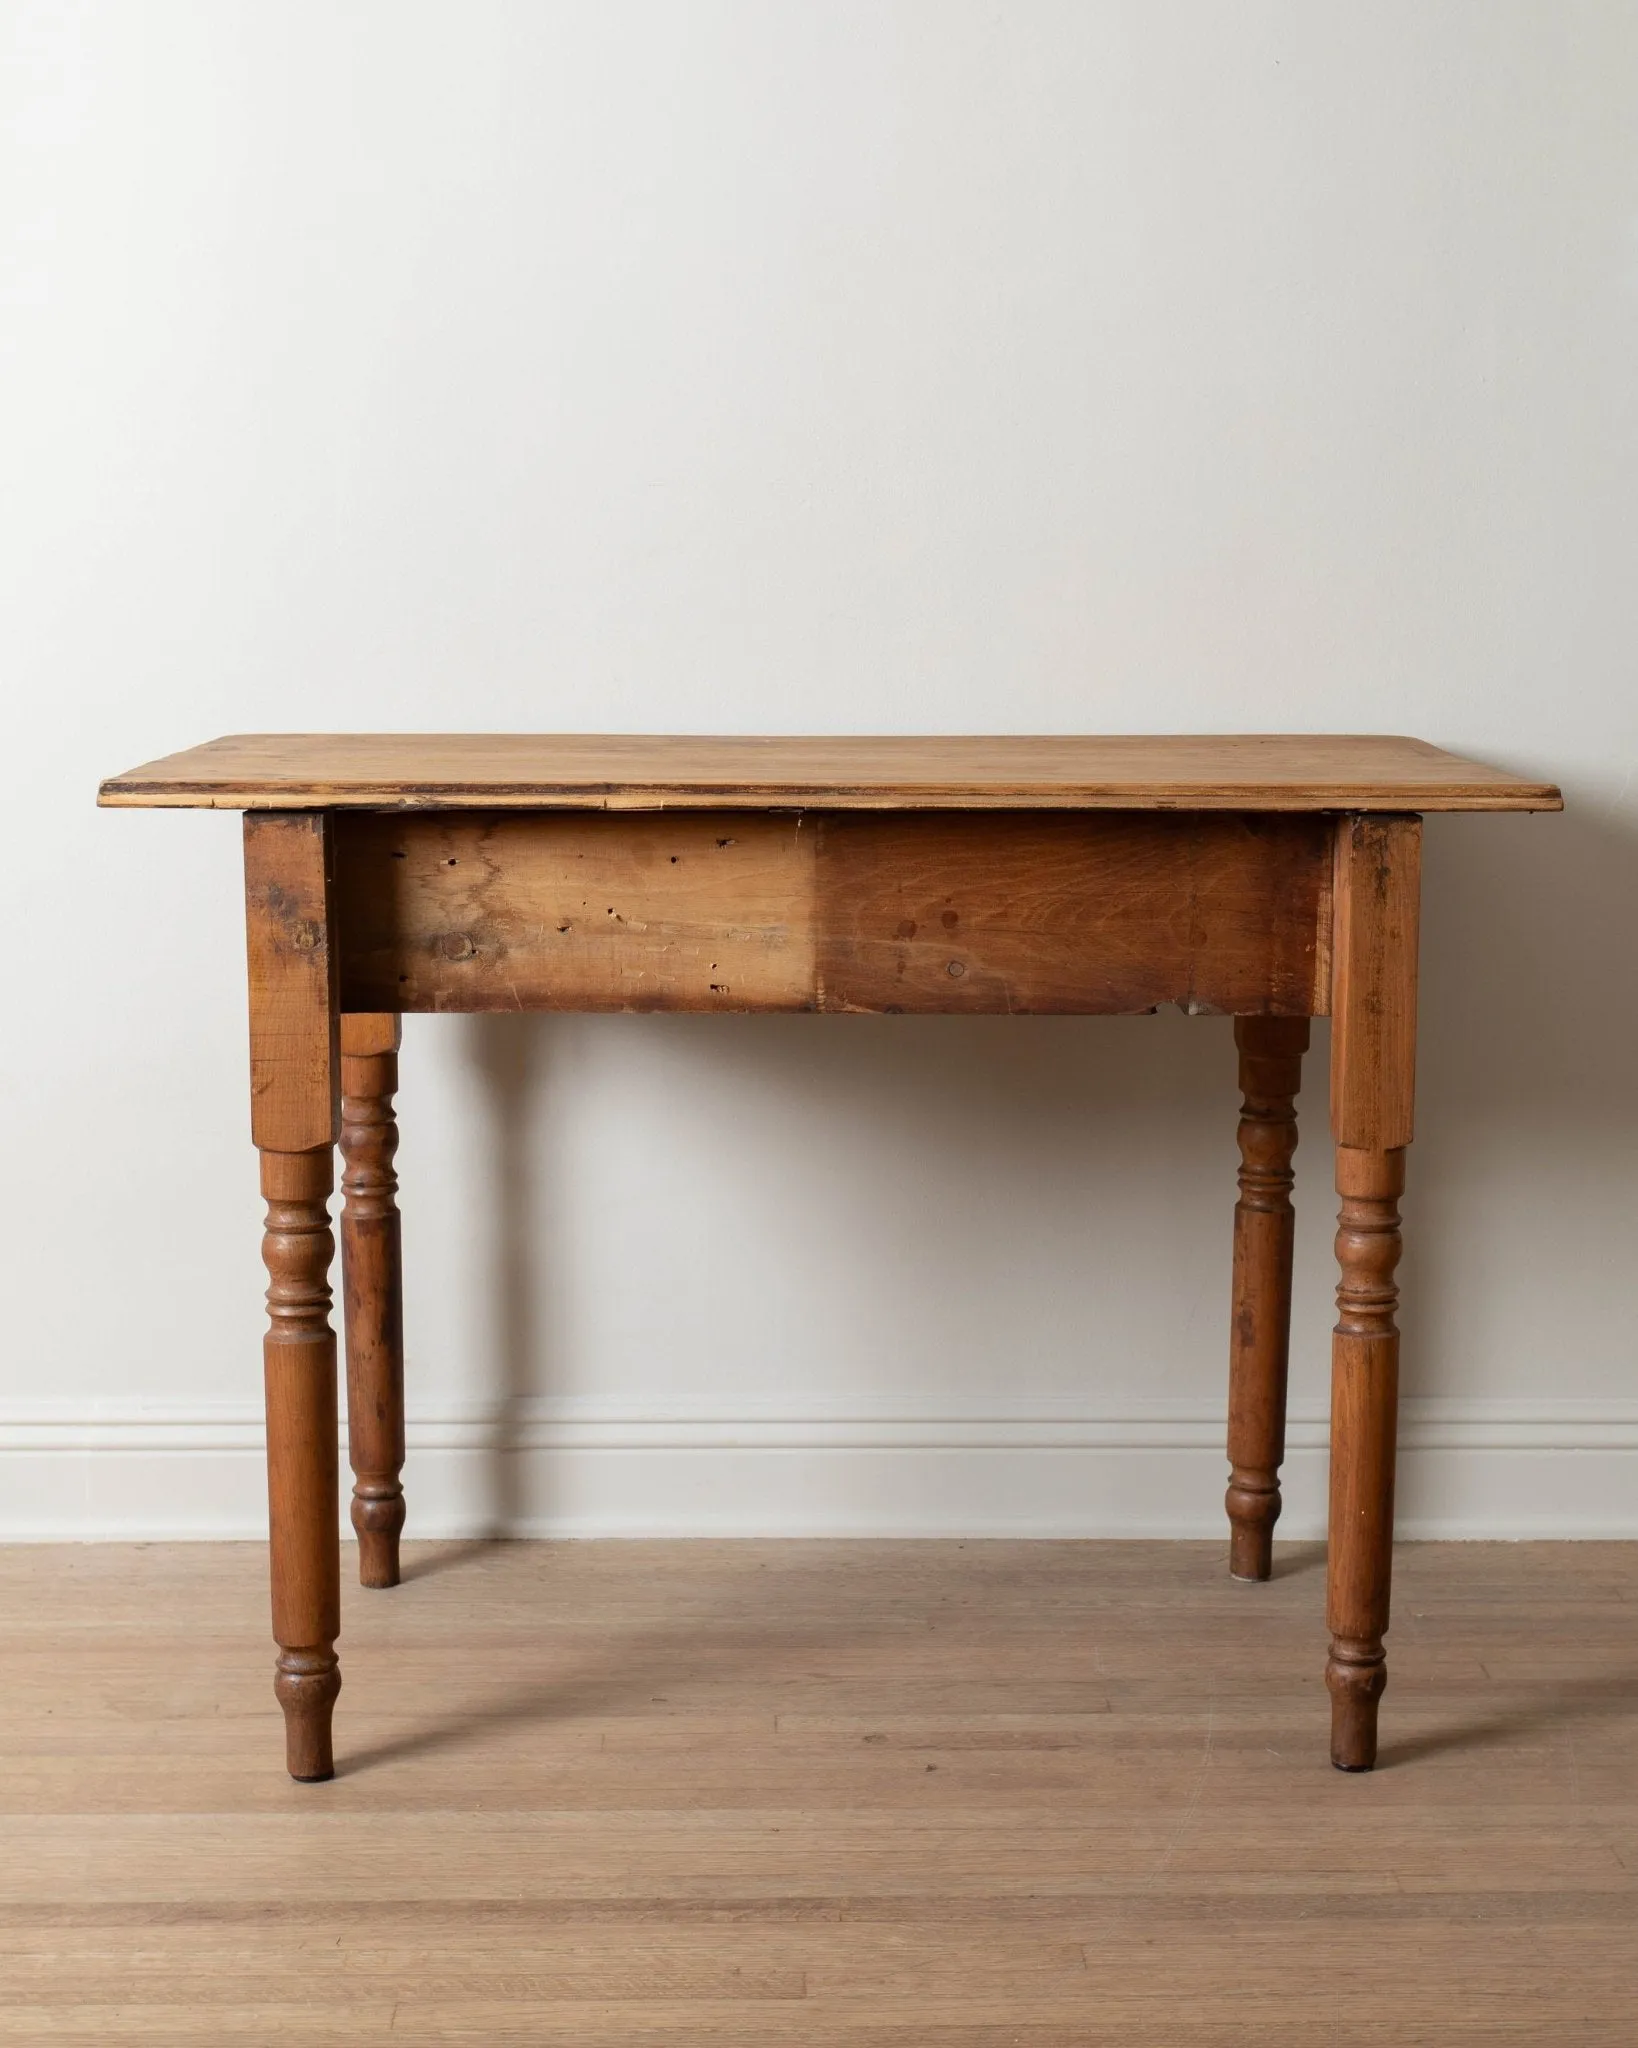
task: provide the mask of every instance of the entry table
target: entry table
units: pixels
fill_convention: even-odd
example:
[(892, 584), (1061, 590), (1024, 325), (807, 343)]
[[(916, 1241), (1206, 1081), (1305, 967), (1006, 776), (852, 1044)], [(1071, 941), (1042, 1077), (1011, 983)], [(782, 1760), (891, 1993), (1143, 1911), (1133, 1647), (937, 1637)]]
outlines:
[(104, 783), (103, 805), (244, 810), (253, 1141), (260, 1150), (270, 1327), (264, 1345), (275, 1677), (292, 1777), (331, 1777), (340, 1576), (336, 1346), (329, 1319), (334, 1146), (344, 1154), (342, 1238), (353, 1522), (366, 1586), (397, 1584), (404, 1438), (400, 1248), (393, 1165), (400, 1015), (493, 1010), (1033, 1014), (1219, 1013), (1233, 1015), (1241, 1092), (1228, 1415), (1230, 1571), (1267, 1579), (1283, 1449), (1292, 1252), (1293, 1109), (1312, 1016), (1332, 1016), (1330, 1107), (1340, 1202), (1338, 1316), (1333, 1339), (1328, 1588), (1332, 1762), (1349, 1771), (1374, 1765), (1389, 1608), (1398, 1362), (1399, 1201), (1412, 1129), (1421, 812), (1561, 809), (1560, 792), (1404, 737), (1315, 736), (846, 739), (303, 734), (222, 738)]

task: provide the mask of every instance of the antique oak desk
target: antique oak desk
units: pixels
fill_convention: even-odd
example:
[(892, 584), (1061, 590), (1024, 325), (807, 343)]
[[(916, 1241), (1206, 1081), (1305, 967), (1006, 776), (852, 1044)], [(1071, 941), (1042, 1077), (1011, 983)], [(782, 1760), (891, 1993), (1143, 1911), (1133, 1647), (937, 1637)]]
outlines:
[(837, 739), (272, 735), (222, 739), (109, 780), (102, 804), (243, 809), (249, 973), (252, 1135), (261, 1157), (269, 1315), (265, 1367), (275, 1679), (293, 1777), (330, 1777), (339, 1619), (338, 1423), (329, 1208), (337, 1140), (345, 1160), (341, 1222), (353, 1519), (365, 1585), (397, 1583), (404, 1425), (394, 1094), (401, 1013), (510, 1010), (1128, 1014), (1168, 1005), (1233, 1016), (1242, 1094), (1230, 1329), (1230, 1570), (1242, 1579), (1268, 1578), (1283, 1445), (1292, 1248), (1294, 1101), (1312, 1016), (1331, 1015), (1330, 1110), (1340, 1208), (1330, 1464), (1328, 1611), (1333, 1763), (1354, 1771), (1373, 1765), (1389, 1609), (1398, 1358), (1395, 1273), (1414, 1080), (1420, 812), (1559, 809), (1558, 791), (1399, 737)]

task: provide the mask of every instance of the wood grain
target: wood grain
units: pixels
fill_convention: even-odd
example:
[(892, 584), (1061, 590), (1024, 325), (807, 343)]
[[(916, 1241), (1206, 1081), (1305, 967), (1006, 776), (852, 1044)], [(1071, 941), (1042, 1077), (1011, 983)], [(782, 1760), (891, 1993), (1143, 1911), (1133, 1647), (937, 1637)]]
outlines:
[(1333, 1705), (1332, 1760), (1344, 1771), (1369, 1770), (1376, 1759), (1378, 1706), (1386, 1681), (1385, 1648), (1391, 1589), (1399, 1355), (1396, 1270), (1402, 1250), (1398, 1202), (1405, 1185), (1405, 1150), (1413, 1135), (1416, 1046), (1421, 822), (1418, 818), (1356, 817), (1338, 820), (1334, 900), (1331, 1119), (1336, 1142), (1338, 1317), (1333, 1336), (1327, 1624), (1333, 1633), (1325, 1677)]
[(1327, 819), (1234, 814), (670, 815), (632, 818), (481, 813), (337, 815), (334, 823), (343, 954), (341, 999), (347, 1010), (663, 1010), (1122, 1014), (1176, 1002), (1190, 1009), (1309, 1015), (1327, 1005), (1332, 827)]
[(333, 1646), (339, 1625), (338, 1593), (336, 1344), (329, 1318), (333, 1240), (328, 1213), (339, 1119), (340, 1073), (331, 822), (322, 813), (252, 814), (244, 822), (253, 1137), (260, 1151), (261, 1188), (267, 1205), (262, 1254), (269, 1276), (264, 1361), (273, 1633), (278, 1646), (274, 1691), (285, 1715), (287, 1768), (295, 1778), (318, 1780), (331, 1775), (331, 1715), (341, 1679)]
[(819, 808), (823, 809), (1054, 808), (1409, 811), (1559, 809), (1563, 801), (1555, 787), (1445, 752), (1417, 739), (1376, 735), (959, 736), (795, 738), (513, 734), (277, 734), (229, 736), (111, 777), (98, 794), (103, 805), (251, 808)]
[(1413, 1136), (1416, 1044), (1421, 822), (1416, 818), (1356, 818), (1338, 821), (1332, 959), (1331, 1125), (1337, 1145), (1375, 1150), (1408, 1146)]
[(351, 1759), (329, 1786), (297, 1788), (265, 1768), (278, 1717), (252, 1670), (260, 1545), (18, 1546), (0, 1549), (0, 1616), (9, 1673), (0, 1706), (0, 2041), (609, 2044), (663, 2048), (1293, 2048), (1501, 2048), (1536, 2042), (1624, 2048), (1631, 2035), (1632, 1929), (1638, 1910), (1638, 1747), (1627, 1642), (1638, 1601), (1638, 1544), (1406, 1545), (1401, 1557), (1396, 1731), (1373, 1778), (1337, 1778), (1314, 1755), (1317, 1546), (1277, 1545), (1275, 1578), (1252, 1597), (1223, 1585), (1218, 1544), (690, 1543), (406, 1545), (406, 1582), (389, 1602), (346, 1585)]
[(293, 1153), (335, 1143), (339, 1123), (339, 1053), (336, 1002), (337, 961), (331, 922), (331, 822), (323, 813), (249, 814), (243, 820), (250, 1031), (252, 1137), (259, 1149)]
[(348, 1010), (798, 1010), (814, 1007), (814, 833), (797, 817), (676, 816), (629, 818), (490, 813), (434, 815), (338, 815), (338, 887), (344, 948), (342, 999)]
[(394, 1162), (399, 1140), (393, 1099), (398, 1085), (399, 1018), (390, 1015), (348, 1014), (340, 1019), (342, 1184), (345, 1198), (341, 1230), (346, 1340), (349, 1458), (355, 1476), (350, 1515), (359, 1545), (360, 1581), (383, 1590), (399, 1584), (399, 1540), (406, 1516), (401, 1476), (405, 1447), (401, 1227)]
[(1252, 1016), (1234, 1020), (1242, 1104), (1238, 1133), (1241, 1162), (1233, 1234), (1228, 1441), (1231, 1475), (1225, 1502), (1231, 1529), (1230, 1571), (1236, 1578), (1263, 1581), (1271, 1576), (1273, 1531), (1282, 1509), (1277, 1475), (1284, 1456), (1294, 1232), (1292, 1163), (1297, 1140), (1296, 1098), (1309, 1037), (1308, 1020)]
[(1317, 937), (1326, 912), (1325, 820), (1186, 812), (1167, 816), (840, 816), (821, 819), (817, 881), (819, 1007), (830, 1010), (1029, 1014), (1131, 1014), (1173, 1002), (1191, 1010), (1309, 1014), (1324, 1003)]
[(277, 1643), (274, 1690), (284, 1714), (289, 1776), (306, 1782), (332, 1776), (331, 1720), (341, 1680), (333, 1645), (340, 1629), (336, 1345), (329, 1318), (334, 1244), (327, 1210), (333, 1179), (333, 1150), (326, 1146), (305, 1152), (261, 1152), (261, 1177), (267, 1212), (262, 1254), (269, 1276), (264, 1361), (273, 1635)]
[(1343, 1771), (1370, 1770), (1376, 1762), (1378, 1705), (1386, 1684), (1385, 1636), (1390, 1615), (1399, 1369), (1396, 1272), (1402, 1249), (1398, 1203), (1405, 1183), (1405, 1150), (1367, 1151), (1338, 1146), (1336, 1157), (1337, 1187), (1342, 1200), (1335, 1248), (1339, 1264), (1338, 1317), (1333, 1336), (1327, 1618), (1332, 1638), (1325, 1674), (1333, 1705), (1332, 1762)]

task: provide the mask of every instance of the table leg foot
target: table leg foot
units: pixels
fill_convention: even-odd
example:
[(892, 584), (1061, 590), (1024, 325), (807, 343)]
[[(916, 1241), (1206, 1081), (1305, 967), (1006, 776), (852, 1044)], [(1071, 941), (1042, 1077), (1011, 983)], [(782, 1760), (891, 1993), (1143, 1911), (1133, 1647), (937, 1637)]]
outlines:
[(285, 1719), (287, 1771), (299, 1782), (322, 1782), (334, 1776), (332, 1737), (333, 1712), (341, 1684), (338, 1658), (332, 1649), (322, 1647), (313, 1649), (281, 1648), (276, 1660), (274, 1689)]
[(400, 1539), (407, 1512), (401, 1493), (378, 1497), (363, 1493), (362, 1482), (355, 1488), (350, 1512), (359, 1550), (359, 1583), (367, 1589), (388, 1589), (401, 1584)]
[(1265, 1582), (1271, 1578), (1273, 1527), (1280, 1510), (1279, 1495), (1258, 1495), (1245, 1488), (1231, 1485), (1226, 1496), (1227, 1511), (1231, 1520), (1229, 1569), (1232, 1579), (1246, 1583)]
[(1325, 1676), (1332, 1703), (1331, 1761), (1337, 1769), (1352, 1772), (1372, 1770), (1376, 1764), (1378, 1705), (1386, 1685), (1385, 1653), (1380, 1642), (1355, 1642), (1333, 1637)]

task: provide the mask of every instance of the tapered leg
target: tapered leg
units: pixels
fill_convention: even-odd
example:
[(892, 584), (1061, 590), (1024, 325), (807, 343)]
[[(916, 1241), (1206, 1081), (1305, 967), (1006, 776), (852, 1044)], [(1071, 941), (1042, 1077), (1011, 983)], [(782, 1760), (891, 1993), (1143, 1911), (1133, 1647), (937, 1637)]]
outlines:
[(288, 1770), (300, 1781), (332, 1777), (331, 1718), (341, 1679), (333, 1645), (339, 1632), (338, 1435), (335, 1338), (329, 1322), (329, 1273), (334, 1247), (327, 1209), (334, 1171), (331, 1147), (300, 1153), (261, 1153), (262, 1190), (268, 1206), (262, 1253), (269, 1273), (268, 1306), (270, 1325), (264, 1341), (273, 1623), (277, 1645), (275, 1691), (285, 1715)]
[(1399, 1354), (1395, 1271), (1402, 1251), (1398, 1200), (1405, 1183), (1405, 1150), (1369, 1151), (1338, 1147), (1337, 1182), (1341, 1205), (1336, 1247), (1341, 1276), (1338, 1291), (1339, 1318), (1333, 1334), (1330, 1527), (1327, 1617), (1332, 1636), (1325, 1680), (1333, 1703), (1332, 1763), (1343, 1770), (1369, 1770), (1377, 1757), (1377, 1706), (1386, 1682), (1384, 1636), (1389, 1623)]
[(273, 1631), (277, 1646), (275, 1692), (284, 1713), (288, 1770), (298, 1780), (328, 1779), (333, 1773), (331, 1720), (341, 1681), (334, 1647), (340, 1619), (336, 1341), (331, 1327), (329, 1274), (334, 1248), (328, 1209), (338, 1123), (336, 973), (330, 904), (331, 833), (324, 813), (250, 813), (244, 827), (253, 1137), (261, 1156), (261, 1183), (268, 1210), (262, 1251), (268, 1271), (269, 1326), (264, 1345)]
[(350, 1516), (359, 1542), (359, 1579), (365, 1587), (386, 1588), (400, 1583), (399, 1542), (406, 1514), (400, 1476), (405, 1454), (400, 1221), (393, 1164), (399, 1137), (392, 1103), (397, 1086), (398, 1018), (348, 1014), (341, 1017), (341, 1143), (345, 1202), (341, 1226), (347, 1362), (349, 1457), (355, 1478)]
[(1338, 820), (1333, 950), (1332, 1116), (1340, 1213), (1336, 1245), (1340, 1276), (1333, 1353), (1327, 1617), (1332, 1638), (1325, 1676), (1332, 1703), (1331, 1761), (1341, 1770), (1369, 1770), (1376, 1762), (1378, 1705), (1386, 1683), (1384, 1638), (1389, 1624), (1399, 1352), (1396, 1270), (1401, 1252), (1399, 1207), (1413, 1112), (1420, 820), (1400, 817), (1357, 817)]
[(1293, 1154), (1298, 1137), (1295, 1104), (1310, 1028), (1308, 1019), (1248, 1016), (1234, 1020), (1243, 1101), (1238, 1136), (1241, 1159), (1234, 1231), (1228, 1446), (1231, 1474), (1226, 1500), (1231, 1532), (1230, 1571), (1238, 1579), (1267, 1580), (1271, 1575), (1272, 1531), (1282, 1508), (1277, 1477), (1284, 1453), (1294, 1218), (1291, 1200)]

